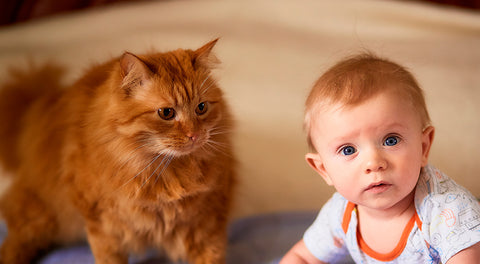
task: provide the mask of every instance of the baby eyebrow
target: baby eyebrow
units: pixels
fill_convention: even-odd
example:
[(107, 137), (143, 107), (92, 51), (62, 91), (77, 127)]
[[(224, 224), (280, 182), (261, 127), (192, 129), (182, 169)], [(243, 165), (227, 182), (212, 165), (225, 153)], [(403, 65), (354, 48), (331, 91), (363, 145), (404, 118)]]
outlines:
[(341, 149), (346, 147), (349, 146), (355, 147), (356, 146), (352, 143), (351, 142), (353, 141), (343, 140), (345, 141), (341, 140), (343, 141), (336, 141), (332, 142), (326, 146), (328, 146), (328, 149), (330, 149), (336, 153), (337, 152)]
[(350, 134), (336, 137), (331, 140), (329, 145), (334, 146), (340, 147), (346, 145), (352, 145), (353, 139), (357, 138), (360, 133), (352, 133)]

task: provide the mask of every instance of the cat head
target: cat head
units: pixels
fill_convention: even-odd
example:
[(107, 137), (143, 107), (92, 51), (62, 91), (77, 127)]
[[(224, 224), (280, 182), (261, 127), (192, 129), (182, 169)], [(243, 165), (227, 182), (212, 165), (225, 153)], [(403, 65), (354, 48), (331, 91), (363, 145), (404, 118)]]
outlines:
[(219, 139), (228, 129), (228, 110), (224, 101), (222, 92), (211, 74), (211, 69), (219, 62), (211, 51), (218, 40), (213, 40), (195, 51), (181, 49), (165, 53), (159, 53), (137, 56), (126, 52), (119, 60), (119, 72), (121, 81), (116, 91), (119, 99), (116, 105), (122, 115), (116, 118), (117, 130), (122, 136), (133, 142), (137, 147), (149, 152), (174, 156), (182, 156), (201, 151), (209, 153), (222, 147)]

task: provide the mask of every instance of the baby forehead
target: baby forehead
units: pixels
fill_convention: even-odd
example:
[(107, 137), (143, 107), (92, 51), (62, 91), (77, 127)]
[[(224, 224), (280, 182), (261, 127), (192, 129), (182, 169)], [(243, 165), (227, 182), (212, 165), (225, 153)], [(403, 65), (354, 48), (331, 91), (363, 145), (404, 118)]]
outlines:
[(411, 100), (397, 96), (395, 93), (381, 93), (364, 101), (353, 104), (346, 104), (342, 102), (321, 101), (312, 107), (309, 117), (311, 125), (317, 125), (321, 126), (339, 124), (346, 123), (351, 126), (365, 124), (380, 124), (393, 122), (400, 123), (405, 123), (405, 125), (414, 125), (414, 123), (423, 123), (422, 116), (420, 112), (415, 107)]
[[(319, 111), (326, 111), (350, 110), (380, 100), (386, 103), (385, 107), (392, 104), (401, 105), (405, 107), (416, 107), (417, 103), (417, 99), (411, 93), (400, 87), (393, 87), (396, 86), (401, 86), (403, 85), (391, 84), (386, 84), (382, 89), (378, 89), (367, 91), (361, 93), (349, 92), (348, 91), (341, 94), (317, 94), (312, 96), (306, 103), (306, 110)], [(381, 107), (382, 105), (376, 106)]]

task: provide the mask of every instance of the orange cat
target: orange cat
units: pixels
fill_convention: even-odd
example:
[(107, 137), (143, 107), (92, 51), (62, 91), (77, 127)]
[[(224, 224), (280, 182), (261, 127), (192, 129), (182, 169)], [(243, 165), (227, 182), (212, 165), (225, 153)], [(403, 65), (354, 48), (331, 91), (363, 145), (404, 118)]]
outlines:
[(211, 69), (218, 61), (211, 52), (217, 39), (194, 51), (181, 49), (165, 53), (155, 53), (139, 56), (129, 53), (105, 63), (91, 68), (83, 77), (69, 87), (60, 86), (61, 69), (50, 66), (28, 73), (14, 73), (16, 79), (0, 89), (0, 160), (3, 167), (15, 174), (12, 184), (0, 201), (1, 213), (7, 222), (8, 233), (0, 252), (0, 263), (30, 263), (39, 253), (53, 246), (76, 241), (86, 235), (97, 264), (110, 263), (127, 263), (129, 252), (139, 252), (150, 247), (161, 248), (171, 259), (208, 264), (225, 263), (226, 229), (235, 175), (231, 138), (232, 118), (221, 91), (211, 75)]

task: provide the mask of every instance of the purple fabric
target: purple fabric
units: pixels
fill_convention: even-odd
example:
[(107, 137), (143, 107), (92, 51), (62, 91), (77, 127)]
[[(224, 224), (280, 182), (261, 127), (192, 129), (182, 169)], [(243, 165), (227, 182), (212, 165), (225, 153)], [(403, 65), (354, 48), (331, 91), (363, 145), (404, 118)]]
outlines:
[[(269, 264), (278, 263), (279, 259), (287, 252), (289, 248), (299, 240), (308, 226), (313, 222), (317, 212), (288, 212), (282, 213), (254, 216), (237, 220), (232, 223), (229, 230), (229, 244), (227, 254), (227, 264)], [(94, 259), (87, 244), (85, 243), (79, 245), (56, 249), (50, 252), (39, 260), (38, 264), (94, 264)], [(151, 252), (141, 257), (132, 257), (128, 263), (143, 264), (168, 264), (172, 263), (163, 258), (156, 256), (155, 252)], [(3, 222), (0, 226), (0, 240), (2, 242), (7, 232)]]

